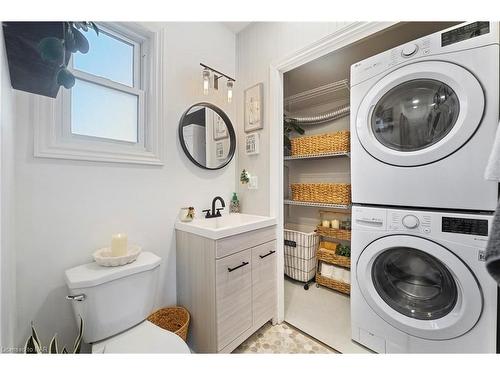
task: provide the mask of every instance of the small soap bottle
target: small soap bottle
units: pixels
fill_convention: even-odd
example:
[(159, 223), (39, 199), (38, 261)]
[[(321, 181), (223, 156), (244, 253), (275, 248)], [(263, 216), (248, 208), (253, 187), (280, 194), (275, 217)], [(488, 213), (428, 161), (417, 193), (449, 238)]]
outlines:
[(230, 213), (239, 213), (240, 211), (240, 203), (237, 196), (236, 192), (234, 192), (230, 203)]

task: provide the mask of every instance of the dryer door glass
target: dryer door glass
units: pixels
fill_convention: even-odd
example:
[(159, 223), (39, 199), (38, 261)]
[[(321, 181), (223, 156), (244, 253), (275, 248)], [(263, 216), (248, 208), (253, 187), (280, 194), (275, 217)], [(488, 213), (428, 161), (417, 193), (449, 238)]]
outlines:
[(377, 103), (372, 114), (371, 125), (375, 138), (385, 146), (391, 149), (404, 152), (421, 150), (438, 142), (447, 135), (456, 123), (460, 109), (460, 104), (457, 96), (451, 87), (440, 81), (431, 79), (415, 79), (401, 84), (388, 91)]
[(403, 247), (395, 247), (382, 252), (375, 260), (372, 267), (372, 279), (376, 290), (382, 299), (393, 309), (409, 317), (421, 320), (435, 320), (447, 315), (455, 306), (457, 299), (457, 286), (451, 273), (441, 261), (429, 254), (413, 248)]

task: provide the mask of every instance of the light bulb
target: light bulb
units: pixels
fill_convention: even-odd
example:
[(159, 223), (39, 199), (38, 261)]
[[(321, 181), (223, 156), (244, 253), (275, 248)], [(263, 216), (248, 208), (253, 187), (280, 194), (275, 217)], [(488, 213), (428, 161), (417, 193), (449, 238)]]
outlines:
[(227, 82), (227, 97), (228, 103), (230, 103), (232, 102), (233, 92), (233, 81), (229, 80)]
[(204, 95), (208, 95), (209, 90), (210, 76), (210, 72), (206, 67), (203, 71), (202, 75), (203, 77), (203, 91)]

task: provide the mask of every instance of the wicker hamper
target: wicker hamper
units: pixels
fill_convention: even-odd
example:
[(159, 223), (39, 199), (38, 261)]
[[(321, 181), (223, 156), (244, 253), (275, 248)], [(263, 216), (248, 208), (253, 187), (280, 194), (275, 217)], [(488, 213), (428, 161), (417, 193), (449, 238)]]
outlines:
[(176, 334), (180, 337), (185, 341), (187, 340), (188, 331), (190, 320), (190, 315), (188, 311), (184, 308), (179, 306), (173, 306), (171, 307), (162, 308), (149, 315), (147, 320), (160, 327), (164, 329), (172, 332)]
[(316, 267), (316, 254), (319, 238), (313, 230), (309, 231), (305, 228), (299, 225), (287, 224), (284, 231), (284, 238), (285, 242), (284, 251), (284, 265), (286, 275), (296, 280), (303, 282), (307, 282), (314, 278)]

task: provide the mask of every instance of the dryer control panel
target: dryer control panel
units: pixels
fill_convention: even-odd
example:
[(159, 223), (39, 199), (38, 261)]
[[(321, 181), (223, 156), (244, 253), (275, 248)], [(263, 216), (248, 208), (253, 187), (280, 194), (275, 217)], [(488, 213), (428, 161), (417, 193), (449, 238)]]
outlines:
[(381, 53), (356, 63), (351, 66), (351, 86), (354, 86), (368, 79), (384, 72), (414, 61), (454, 52), (487, 46), (500, 43), (500, 36), (498, 22), (467, 22), (432, 34), (407, 43)]

